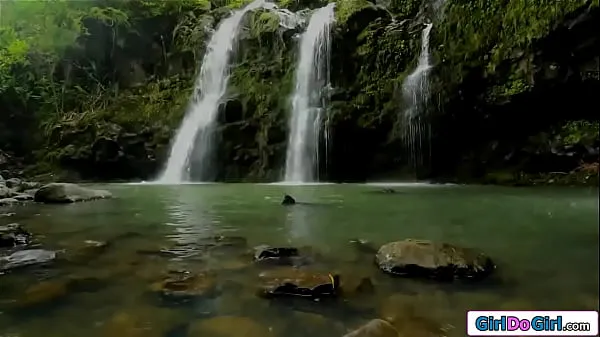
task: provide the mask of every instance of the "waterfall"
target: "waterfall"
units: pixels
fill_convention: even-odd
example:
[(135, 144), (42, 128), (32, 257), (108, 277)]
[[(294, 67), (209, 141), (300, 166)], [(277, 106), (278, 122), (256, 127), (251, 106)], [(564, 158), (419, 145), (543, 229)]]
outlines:
[[(214, 133), (215, 123), (220, 102), (227, 88), (230, 60), (237, 41), (238, 30), (244, 16), (247, 12), (265, 5), (265, 0), (256, 0), (243, 8), (236, 11), (229, 17), (221, 22), (211, 38), (202, 61), (201, 69), (196, 79), (193, 95), (187, 111), (173, 141), (165, 170), (159, 180), (160, 183), (180, 183), (190, 180), (190, 157), (194, 151), (199, 164), (199, 175), (201, 180), (207, 180), (210, 173), (210, 155), (213, 150), (212, 137)], [(199, 148), (194, 148), (197, 143)]]
[(429, 48), (429, 39), (431, 30), (433, 25), (431, 23), (426, 25), (422, 33), (422, 42), (420, 54), (417, 67), (405, 80), (403, 84), (403, 93), (405, 101), (409, 103), (409, 107), (403, 112), (402, 119), (402, 136), (408, 155), (410, 164), (416, 169), (424, 164), (424, 153), (429, 153), (427, 149), (430, 147), (431, 128), (426, 116), (430, 92), (428, 75), (431, 68)]
[(294, 183), (311, 182), (318, 178), (319, 156), (319, 141), (321, 134), (321, 115), (324, 107), (323, 92), (329, 86), (330, 36), (330, 30), (334, 20), (334, 2), (318, 9), (311, 16), (306, 30), (302, 35), (300, 40), (299, 59), (297, 65), (295, 77), (295, 89), (291, 98), (292, 112), (289, 124), (290, 132), (287, 149), (285, 172), (285, 181)]

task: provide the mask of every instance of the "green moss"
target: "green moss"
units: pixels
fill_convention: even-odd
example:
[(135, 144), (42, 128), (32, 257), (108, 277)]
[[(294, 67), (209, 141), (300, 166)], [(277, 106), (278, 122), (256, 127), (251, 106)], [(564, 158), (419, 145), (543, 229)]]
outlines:
[(366, 0), (335, 0), (336, 5), (335, 14), (336, 21), (340, 24), (345, 24), (350, 17), (354, 14), (365, 8), (372, 6), (372, 3)]
[(468, 73), (475, 69), (483, 69), (482, 77), (495, 80), (499, 84), (489, 90), (488, 99), (497, 98), (502, 101), (508, 96), (521, 93), (529, 88), (528, 82), (530, 67), (527, 58), (519, 68), (512, 67), (508, 68), (502, 66), (523, 58), (530, 49), (534, 42), (544, 37), (571, 13), (588, 5), (587, 0), (560, 1), (546, 0), (475, 0), (446, 2), (444, 18), (435, 27), (433, 46), (439, 46), (435, 52), (436, 59), (444, 61), (437, 70), (446, 90), (453, 92), (456, 86), (463, 82)]
[(598, 141), (600, 134), (599, 121), (570, 121), (561, 127), (559, 134), (562, 144), (567, 146), (579, 144), (586, 146), (593, 146), (594, 142)]
[(238, 9), (243, 7), (252, 2), (254, 0), (228, 0), (227, 3), (226, 7), (230, 8), (231, 9)]
[(258, 37), (265, 33), (272, 33), (277, 31), (279, 27), (280, 21), (279, 17), (275, 13), (265, 10), (251, 16), (251, 32), (253, 36)]

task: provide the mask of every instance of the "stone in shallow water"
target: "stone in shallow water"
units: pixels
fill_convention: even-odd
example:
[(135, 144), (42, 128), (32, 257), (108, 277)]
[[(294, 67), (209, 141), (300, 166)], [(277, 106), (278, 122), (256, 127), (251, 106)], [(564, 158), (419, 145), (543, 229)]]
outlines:
[(13, 198), (19, 202), (25, 201), (29, 201), (34, 199), (32, 195), (24, 193), (19, 193), (21, 194), (14, 195)]
[(55, 301), (67, 295), (68, 281), (66, 280), (54, 280), (50, 281), (44, 281), (28, 287), (23, 296), (17, 300), (17, 306), (22, 307), (41, 305)]
[(286, 194), (283, 199), (281, 203), (283, 205), (292, 205), (296, 204), (296, 202), (294, 198), (289, 195)]
[(264, 265), (276, 265), (299, 266), (310, 264), (313, 260), (307, 256), (300, 255), (300, 249), (293, 247), (273, 247), (266, 245), (261, 245), (254, 248), (255, 251), (254, 256), (254, 262)]
[(23, 226), (15, 223), (4, 226), (0, 226), (0, 248), (11, 248), (20, 245), (25, 245), (29, 244), (31, 238), (31, 234), (21, 227)]
[(249, 318), (234, 316), (222, 316), (195, 322), (191, 323), (188, 333), (188, 337), (205, 337), (209, 336), (230, 337), (262, 337), (275, 336), (272, 330), (259, 324)]
[(107, 242), (102, 241), (88, 240), (83, 241), (65, 243), (65, 248), (64, 259), (70, 262), (75, 263), (87, 263), (91, 260), (101, 255), (109, 246)]
[(14, 198), (4, 198), (0, 199), (0, 206), (6, 206), (16, 204), (20, 202), (18, 199)]
[(184, 315), (177, 311), (165, 308), (159, 308), (151, 306), (140, 306), (138, 307), (129, 307), (115, 313), (104, 323), (102, 336), (109, 337), (162, 337), (175, 327), (182, 323), (184, 319)]
[(15, 252), (7, 256), (0, 257), (0, 271), (4, 271), (16, 268), (23, 267), (35, 264), (39, 264), (49, 262), (56, 258), (56, 253), (51, 251), (40, 249), (32, 249), (28, 250), (23, 250)]
[(111, 198), (112, 194), (110, 192), (103, 190), (96, 190), (82, 187), (78, 185), (70, 183), (51, 183), (42, 187), (35, 193), (34, 198), (35, 202), (50, 203), (69, 203), (99, 199)]
[(400, 337), (398, 331), (389, 323), (383, 320), (379, 319), (374, 319), (369, 322), (358, 329), (347, 334), (343, 337)]
[(216, 286), (215, 278), (211, 275), (207, 273), (202, 273), (194, 274), (184, 271), (179, 271), (175, 272), (170, 272), (164, 280), (154, 283), (151, 287), (151, 291), (159, 293), (167, 299), (184, 300), (195, 297), (208, 295)]
[(339, 275), (326, 274), (292, 268), (281, 268), (281, 269), (266, 271), (259, 275), (261, 283), (259, 291), (259, 296), (268, 298), (277, 297), (303, 297), (313, 299), (317, 299), (338, 296), (340, 280)]
[(397, 276), (430, 278), (437, 280), (451, 280), (456, 279), (478, 280), (489, 276), (496, 267), (491, 259), (484, 254), (471, 249), (459, 247), (443, 243), (435, 243), (431, 241), (407, 239), (402, 241), (393, 242), (383, 245), (376, 254), (376, 262), (383, 271)]

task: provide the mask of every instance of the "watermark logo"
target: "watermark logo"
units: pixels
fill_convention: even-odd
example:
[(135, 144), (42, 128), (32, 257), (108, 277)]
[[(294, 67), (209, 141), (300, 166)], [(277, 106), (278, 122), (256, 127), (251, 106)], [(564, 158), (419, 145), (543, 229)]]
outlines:
[(467, 314), (467, 334), (470, 336), (598, 336), (598, 311), (469, 311)]

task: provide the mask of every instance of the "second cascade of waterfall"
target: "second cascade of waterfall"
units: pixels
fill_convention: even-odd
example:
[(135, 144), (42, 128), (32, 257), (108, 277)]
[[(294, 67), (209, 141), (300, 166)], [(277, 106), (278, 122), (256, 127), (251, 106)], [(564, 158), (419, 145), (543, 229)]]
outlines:
[(306, 31), (302, 34), (300, 42), (300, 54), (296, 70), (294, 92), (292, 96), (292, 113), (289, 124), (290, 132), (287, 148), (284, 182), (296, 183), (313, 182), (318, 176), (318, 162), (319, 142), (321, 135), (322, 112), (324, 108), (323, 99), (323, 92), (329, 84), (329, 70), (331, 42), (330, 37), (330, 29), (335, 20), (334, 11), (335, 3), (331, 3), (326, 6), (318, 9), (311, 15)]
[(428, 150), (430, 143), (431, 132), (429, 123), (426, 115), (430, 92), (428, 75), (431, 68), (429, 46), (429, 40), (430, 34), (433, 24), (427, 24), (422, 33), (422, 43), (417, 68), (408, 76), (403, 84), (403, 93), (405, 101), (410, 105), (403, 113), (402, 118), (402, 137), (410, 164), (416, 169), (424, 164), (424, 153), (429, 153)]
[[(180, 183), (190, 180), (190, 159), (192, 152), (196, 150), (199, 166), (200, 181), (208, 180), (210, 174), (209, 157), (213, 148), (212, 137), (220, 101), (226, 91), (229, 74), (229, 65), (232, 53), (238, 36), (237, 32), (244, 16), (247, 12), (265, 5), (265, 0), (256, 0), (244, 8), (236, 11), (229, 17), (222, 21), (212, 36), (203, 59), (200, 71), (195, 84), (193, 96), (189, 107), (172, 144), (166, 167), (158, 182), (163, 183)], [(199, 149), (193, 148), (197, 142)]]

